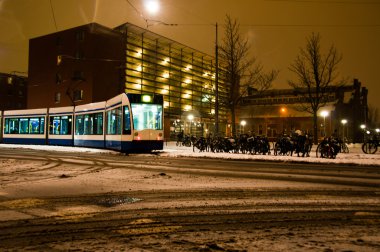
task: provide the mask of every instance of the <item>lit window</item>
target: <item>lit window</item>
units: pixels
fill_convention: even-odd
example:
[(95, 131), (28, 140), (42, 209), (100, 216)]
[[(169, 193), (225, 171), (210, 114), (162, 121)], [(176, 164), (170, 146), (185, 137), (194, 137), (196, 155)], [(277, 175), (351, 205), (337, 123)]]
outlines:
[(170, 76), (168, 72), (164, 72), (162, 76), (164, 77), (162, 78), (169, 78), (169, 76)]
[(170, 59), (169, 58), (165, 58), (162, 62), (163, 65), (164, 63), (164, 65), (170, 62)]
[(83, 90), (75, 90), (73, 94), (73, 100), (75, 101), (79, 101), (83, 100)]
[(191, 69), (191, 65), (187, 65), (184, 70), (187, 71), (189, 71)]

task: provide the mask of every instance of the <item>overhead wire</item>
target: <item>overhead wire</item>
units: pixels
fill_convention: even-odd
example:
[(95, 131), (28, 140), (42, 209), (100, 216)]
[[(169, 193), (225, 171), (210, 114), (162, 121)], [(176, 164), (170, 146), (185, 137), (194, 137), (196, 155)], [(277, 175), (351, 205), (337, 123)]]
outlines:
[(50, 5), (52, 13), (52, 15), (56, 31), (58, 31), (57, 24), (55, 16), (54, 9), (52, 4), (52, 0), (50, 0)]

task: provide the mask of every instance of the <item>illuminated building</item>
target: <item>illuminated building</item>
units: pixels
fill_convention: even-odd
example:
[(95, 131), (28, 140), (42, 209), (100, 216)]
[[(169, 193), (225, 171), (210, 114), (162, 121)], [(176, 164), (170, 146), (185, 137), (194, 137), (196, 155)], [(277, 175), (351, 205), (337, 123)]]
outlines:
[[(127, 23), (112, 29), (93, 23), (86, 25), (36, 38), (31, 39), (29, 43), (29, 69), (28, 108), (47, 107), (57, 107), (82, 104), (106, 100), (122, 92), (133, 93), (148, 93), (163, 94), (165, 103), (165, 137), (173, 136), (178, 132), (184, 130), (186, 134), (191, 132), (199, 136), (214, 130), (215, 96), (215, 61), (213, 57), (137, 26)], [(228, 91), (223, 81), (223, 70), (219, 70), (219, 97), (227, 96)], [(219, 112), (220, 130), (225, 127), (227, 119), (227, 108), (220, 107)], [(193, 121), (187, 120), (189, 114), (195, 116)]]

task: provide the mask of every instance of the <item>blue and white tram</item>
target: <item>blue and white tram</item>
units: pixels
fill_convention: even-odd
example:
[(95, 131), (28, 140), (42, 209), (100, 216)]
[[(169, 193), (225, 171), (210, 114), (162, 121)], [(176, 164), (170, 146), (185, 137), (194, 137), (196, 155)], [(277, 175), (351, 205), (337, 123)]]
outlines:
[(24, 144), (74, 146), (114, 149), (123, 152), (136, 152), (158, 150), (163, 150), (163, 96), (150, 94), (127, 94), (123, 93), (107, 101), (81, 105), (75, 107), (65, 107), (37, 109), (4, 111), (0, 116), (0, 141), (7, 143)]
[(19, 110), (3, 111), (3, 143), (22, 144), (32, 144), (41, 145), (46, 144), (46, 132), (45, 128), (47, 115), (47, 109), (46, 108), (42, 109)]
[(47, 144), (51, 145), (70, 146), (74, 146), (73, 139), (73, 120), (74, 106), (67, 106), (69, 107), (64, 107), (50, 108), (48, 112), (49, 116), (49, 120), (48, 121), (49, 125), (48, 136), (48, 140)]

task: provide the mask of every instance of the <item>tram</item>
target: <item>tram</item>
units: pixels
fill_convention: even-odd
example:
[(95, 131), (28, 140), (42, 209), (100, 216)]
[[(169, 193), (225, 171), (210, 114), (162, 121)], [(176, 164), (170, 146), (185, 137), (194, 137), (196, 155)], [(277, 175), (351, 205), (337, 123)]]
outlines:
[(71, 146), (100, 148), (116, 150), (122, 152), (145, 152), (163, 149), (163, 124), (164, 120), (163, 101), (163, 96), (156, 94), (129, 94), (123, 93), (106, 101), (75, 106), (51, 108), (20, 110), (0, 111), (0, 142), (4, 143), (21, 144), (48, 145)]

